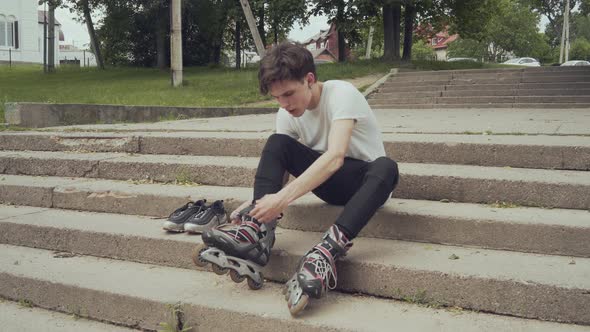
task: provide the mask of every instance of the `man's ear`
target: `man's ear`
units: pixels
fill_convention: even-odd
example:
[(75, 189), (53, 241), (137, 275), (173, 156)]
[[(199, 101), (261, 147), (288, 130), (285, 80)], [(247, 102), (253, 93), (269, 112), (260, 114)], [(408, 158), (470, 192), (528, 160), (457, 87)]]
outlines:
[(316, 78), (314, 74), (311, 72), (310, 72), (306, 74), (305, 80), (311, 85), (316, 82)]

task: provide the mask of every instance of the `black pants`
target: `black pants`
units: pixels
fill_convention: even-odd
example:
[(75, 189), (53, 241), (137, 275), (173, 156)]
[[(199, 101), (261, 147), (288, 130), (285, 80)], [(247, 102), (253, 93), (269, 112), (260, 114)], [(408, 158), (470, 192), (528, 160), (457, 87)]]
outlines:
[[(384, 204), (397, 184), (399, 177), (397, 163), (389, 158), (381, 157), (371, 162), (367, 162), (351, 158), (345, 158), (343, 166), (312, 192), (326, 203), (334, 205), (344, 205), (344, 209), (335, 222), (349, 239), (353, 239), (369, 221), (379, 207)], [(262, 198), (266, 194), (276, 193), (282, 189), (284, 175), (285, 171), (296, 177), (300, 176), (311, 164), (322, 155), (318, 152), (313, 150), (287, 135), (273, 134), (268, 139), (262, 153), (255, 178), (254, 193), (254, 200)]]

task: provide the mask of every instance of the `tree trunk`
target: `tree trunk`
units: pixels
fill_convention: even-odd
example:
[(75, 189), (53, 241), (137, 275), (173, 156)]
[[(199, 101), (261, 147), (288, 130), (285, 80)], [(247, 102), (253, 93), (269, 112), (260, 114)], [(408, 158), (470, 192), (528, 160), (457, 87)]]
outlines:
[(404, 35), (404, 40), (403, 55), (402, 60), (407, 62), (411, 61), (412, 57), (413, 33), (414, 27), (414, 22), (416, 15), (416, 8), (414, 4), (410, 2), (405, 6)]
[(279, 25), (275, 23), (273, 26), (274, 37), (274, 41), (275, 45), (278, 45), (278, 26), (276, 25)]
[(93, 22), (91, 17), (91, 13), (89, 5), (88, 0), (83, 0), (81, 1), (84, 17), (89, 35), (92, 51), (94, 52), (97, 63), (99, 69), (104, 69), (104, 60), (101, 53), (100, 46), (94, 27)]
[(183, 59), (182, 36), (182, 0), (172, 0), (170, 9), (171, 17), (170, 27), (171, 29), (171, 36), (170, 40), (171, 44), (171, 79), (173, 87), (181, 87), (183, 83)]
[(336, 24), (338, 43), (338, 62), (342, 62), (346, 61), (346, 46), (344, 33), (340, 24), (344, 21), (344, 3), (340, 1), (337, 8), (336, 20)]
[(344, 35), (343, 31), (337, 30), (338, 34), (338, 62), (342, 62), (346, 61), (346, 47)]
[(50, 73), (54, 72), (55, 68), (55, 6), (53, 1), (50, 1), (49, 4), (48, 14), (49, 18), (48, 37), (48, 62), (47, 71)]
[(384, 31), (384, 46), (383, 44), (384, 53), (382, 59), (386, 61), (393, 61), (393, 54), (394, 56), (393, 47), (393, 14), (391, 5), (384, 5), (382, 9), (383, 23)]
[(157, 63), (157, 67), (162, 70), (167, 69), (166, 38), (166, 32), (168, 23), (166, 19), (167, 15), (166, 9), (161, 3), (158, 9), (157, 21), (156, 30), (156, 41)]
[(392, 5), (393, 28), (393, 48), (394, 56), (393, 61), (400, 61), (400, 48), (401, 26), (401, 3), (396, 3)]
[(221, 45), (215, 42), (211, 51), (210, 59), (210, 63), (215, 65), (219, 65), (221, 61)]
[(235, 59), (236, 63), (235, 68), (240, 70), (241, 62), (241, 25), (239, 20), (240, 19), (236, 20), (235, 39)]

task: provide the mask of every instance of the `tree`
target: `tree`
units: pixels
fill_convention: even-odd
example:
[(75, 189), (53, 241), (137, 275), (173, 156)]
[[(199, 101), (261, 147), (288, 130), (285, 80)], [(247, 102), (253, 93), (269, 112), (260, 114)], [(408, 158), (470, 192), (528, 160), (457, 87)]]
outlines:
[(585, 60), (589, 61), (590, 59), (590, 43), (586, 38), (582, 37), (575, 39), (574, 41), (571, 45), (570, 53), (570, 57), (571, 59), (580, 60)]
[(314, 0), (311, 12), (314, 15), (326, 15), (329, 19), (329, 23), (335, 23), (338, 35), (338, 61), (341, 62), (345, 61), (347, 56), (346, 51), (347, 43), (351, 46), (356, 43), (361, 42), (358, 30), (364, 20), (369, 17), (369, 13), (375, 8), (375, 4), (371, 1), (363, 0)]
[(47, 1), (51, 1), (55, 2), (62, 7), (67, 8), (73, 13), (77, 13), (79, 18), (78, 21), (85, 23), (88, 31), (92, 51), (95, 55), (97, 62), (98, 68), (104, 69), (104, 59), (101, 50), (101, 44), (94, 27), (94, 23), (92, 19), (92, 13), (93, 9), (98, 7), (102, 2), (99, 0), (44, 0)]
[(432, 61), (436, 59), (436, 55), (433, 49), (427, 44), (422, 40), (418, 40), (417, 42), (413, 44), (412, 48), (413, 48), (412, 52), (411, 52), (413, 60), (417, 60)]
[(307, 8), (307, 4), (305, 0), (288, 0), (274, 1), (266, 0), (267, 5), (266, 7), (265, 16), (267, 19), (268, 27), (272, 40), (275, 44), (286, 37), (295, 23), (298, 23), (304, 25), (309, 23), (309, 17)]
[[(550, 44), (553, 48), (559, 46), (563, 24), (563, 20), (565, 8), (565, 0), (519, 0), (524, 4), (528, 5), (536, 12), (544, 16), (548, 19), (549, 23), (546, 28), (545, 33), (549, 38)], [(590, 0), (569, 0), (571, 11), (579, 5), (579, 8), (582, 15), (586, 15), (590, 14)]]
[(384, 49), (383, 60), (388, 61), (400, 61), (400, 43), (401, 21), (401, 1), (385, 1), (385, 2), (382, 8), (383, 16), (384, 40)]
[(413, 0), (409, 0), (405, 5), (404, 20), (404, 37), (403, 52), (402, 61), (410, 61), (412, 58), (413, 34), (414, 34), (414, 22), (416, 18), (417, 12), (417, 8)]
[(368, 40), (370, 28), (372, 27), (374, 28), (373, 35), (373, 40), (371, 50), (371, 58), (379, 58), (383, 56), (384, 30), (383, 25), (383, 21), (382, 17), (380, 13), (378, 14), (362, 22), (362, 23), (358, 30), (361, 42), (355, 50), (356, 55), (364, 56), (366, 53), (367, 40)]
[(471, 39), (466, 39), (460, 38), (449, 44), (447, 51), (448, 57), (464, 57), (480, 59), (488, 58), (487, 50), (488, 46), (485, 42), (479, 42), (475, 40)]
[[(530, 7), (513, 0), (489, 0), (484, 4), (490, 12), (467, 6), (474, 9), (473, 17), (461, 8), (452, 9), (458, 16), (453, 20), (452, 27), (461, 35), (461, 40), (451, 44), (450, 49), (451, 56), (461, 56), (483, 58), (489, 61), (501, 61), (509, 51), (518, 56), (531, 56), (536, 53), (537, 55), (550, 53), (544, 45), (546, 43), (544, 37), (538, 33), (537, 25), (540, 19), (539, 14), (531, 11)], [(475, 24), (479, 19), (486, 24)]]

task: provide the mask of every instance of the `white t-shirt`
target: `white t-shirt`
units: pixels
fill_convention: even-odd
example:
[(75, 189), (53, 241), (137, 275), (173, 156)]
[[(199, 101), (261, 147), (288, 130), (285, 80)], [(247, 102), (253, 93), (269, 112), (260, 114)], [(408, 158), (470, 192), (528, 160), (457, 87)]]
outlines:
[(314, 109), (306, 110), (302, 116), (297, 118), (292, 116), (283, 108), (279, 109), (276, 119), (276, 133), (285, 134), (299, 140), (305, 145), (316, 151), (323, 153), (328, 150), (328, 138), (332, 122), (341, 119), (352, 119), (356, 120), (352, 133), (351, 139), (346, 156), (365, 161), (372, 161), (385, 154), (382, 136), (375, 117), (365, 97), (351, 84), (344, 81), (333, 80), (324, 82), (318, 106)]

